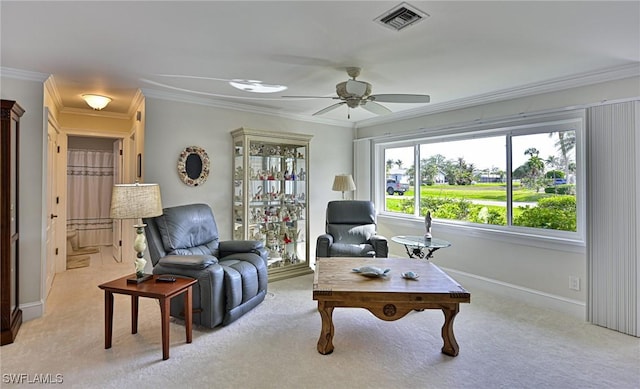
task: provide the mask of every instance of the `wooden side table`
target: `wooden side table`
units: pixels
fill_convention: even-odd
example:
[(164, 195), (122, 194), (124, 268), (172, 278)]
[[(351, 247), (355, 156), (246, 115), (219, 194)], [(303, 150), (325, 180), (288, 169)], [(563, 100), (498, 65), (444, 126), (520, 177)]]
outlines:
[(139, 297), (155, 298), (159, 300), (162, 323), (162, 338), (163, 360), (169, 359), (169, 329), (170, 301), (173, 297), (185, 293), (185, 313), (186, 343), (192, 343), (192, 287), (198, 280), (176, 277), (176, 282), (155, 282), (159, 275), (153, 275), (153, 279), (137, 284), (133, 284), (126, 281), (131, 275), (123, 277), (98, 286), (105, 291), (105, 349), (111, 348), (112, 344), (113, 316), (114, 294), (123, 294), (131, 296), (131, 308), (132, 334), (137, 334), (138, 318), (138, 305)]

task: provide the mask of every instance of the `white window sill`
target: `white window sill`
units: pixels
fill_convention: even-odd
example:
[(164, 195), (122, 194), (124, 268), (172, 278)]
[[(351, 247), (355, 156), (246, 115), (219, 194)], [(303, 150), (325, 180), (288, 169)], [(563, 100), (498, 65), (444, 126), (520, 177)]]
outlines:
[[(576, 253), (586, 253), (585, 244), (584, 239), (579, 239), (561, 236), (539, 235), (529, 232), (509, 231), (489, 226), (473, 225), (466, 223), (462, 223), (434, 220), (432, 223), (432, 229), (438, 231), (448, 234), (481, 239), (487, 239), (502, 242)], [(382, 222), (391, 226), (406, 227), (414, 228), (422, 233), (424, 229), (424, 220), (404, 215), (397, 215), (386, 213), (380, 213), (378, 216), (378, 222)], [(557, 235), (563, 234), (559, 231)]]

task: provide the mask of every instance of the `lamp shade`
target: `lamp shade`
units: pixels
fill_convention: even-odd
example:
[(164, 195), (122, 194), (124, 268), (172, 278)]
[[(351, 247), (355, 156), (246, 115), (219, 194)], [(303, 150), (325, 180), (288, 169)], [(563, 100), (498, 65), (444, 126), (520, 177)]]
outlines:
[(133, 219), (158, 216), (163, 214), (159, 184), (143, 184), (137, 183), (135, 184), (117, 184), (113, 186), (112, 193), (110, 213), (110, 217), (114, 219)]
[(83, 94), (82, 97), (86, 102), (89, 106), (95, 110), (100, 110), (106, 107), (112, 100), (111, 98), (105, 96), (92, 94)]
[(354, 191), (356, 188), (353, 178), (350, 174), (343, 174), (341, 175), (336, 175), (334, 179), (332, 190), (335, 191), (345, 192), (346, 191)]

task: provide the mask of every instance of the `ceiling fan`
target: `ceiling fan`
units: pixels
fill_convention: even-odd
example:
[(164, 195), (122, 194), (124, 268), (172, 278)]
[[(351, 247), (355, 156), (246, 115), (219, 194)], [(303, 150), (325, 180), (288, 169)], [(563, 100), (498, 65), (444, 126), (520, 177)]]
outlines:
[(346, 81), (341, 82), (336, 85), (336, 92), (338, 96), (333, 97), (319, 96), (282, 96), (292, 98), (329, 98), (342, 101), (329, 106), (313, 114), (314, 116), (326, 113), (346, 104), (350, 108), (354, 108), (361, 107), (379, 116), (393, 112), (377, 102), (394, 103), (427, 103), (431, 100), (429, 95), (406, 94), (383, 94), (371, 95), (372, 87), (370, 83), (356, 79), (360, 74), (361, 69), (358, 67), (346, 67), (347, 74), (352, 78)]

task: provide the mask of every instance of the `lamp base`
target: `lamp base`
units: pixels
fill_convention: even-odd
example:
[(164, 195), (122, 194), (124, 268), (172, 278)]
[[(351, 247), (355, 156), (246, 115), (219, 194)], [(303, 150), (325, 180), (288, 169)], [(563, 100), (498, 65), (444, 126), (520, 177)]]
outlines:
[(139, 277), (135, 275), (132, 277), (127, 279), (127, 283), (130, 284), (138, 284), (146, 281), (152, 278), (154, 276), (151, 274), (143, 274), (143, 275)]

